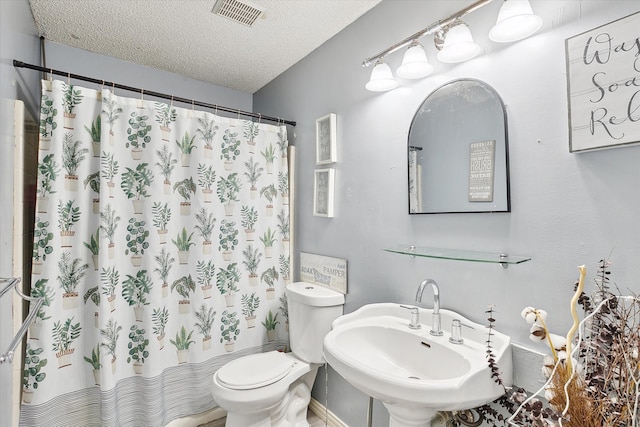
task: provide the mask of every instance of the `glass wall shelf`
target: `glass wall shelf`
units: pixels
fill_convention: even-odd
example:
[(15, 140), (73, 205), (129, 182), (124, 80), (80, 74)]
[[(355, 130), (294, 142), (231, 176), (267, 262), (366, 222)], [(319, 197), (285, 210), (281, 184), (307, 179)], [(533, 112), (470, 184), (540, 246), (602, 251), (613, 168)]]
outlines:
[(504, 253), (500, 254), (495, 253), (481, 252), (453, 249), (435, 248), (410, 245), (400, 245), (394, 248), (382, 248), (388, 252), (421, 257), (440, 259), (488, 263), (494, 263), (499, 265), (503, 268), (507, 268), (510, 265), (520, 264), (531, 260), (531, 257), (509, 255)]

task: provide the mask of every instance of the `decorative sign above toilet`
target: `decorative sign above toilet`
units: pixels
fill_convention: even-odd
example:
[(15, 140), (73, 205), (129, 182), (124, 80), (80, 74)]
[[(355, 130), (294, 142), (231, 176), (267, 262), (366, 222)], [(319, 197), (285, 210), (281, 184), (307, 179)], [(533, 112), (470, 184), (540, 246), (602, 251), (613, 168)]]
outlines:
[(568, 83), (569, 123), (569, 152), (575, 152), (620, 146), (640, 143), (640, 63), (637, 59), (640, 55), (640, 38), (637, 30), (640, 25), (640, 12), (636, 13), (575, 36), (566, 40), (566, 56)]
[(343, 294), (347, 294), (347, 260), (336, 258), (301, 252), (300, 255), (300, 280), (306, 282), (312, 283), (324, 286), (332, 289)]

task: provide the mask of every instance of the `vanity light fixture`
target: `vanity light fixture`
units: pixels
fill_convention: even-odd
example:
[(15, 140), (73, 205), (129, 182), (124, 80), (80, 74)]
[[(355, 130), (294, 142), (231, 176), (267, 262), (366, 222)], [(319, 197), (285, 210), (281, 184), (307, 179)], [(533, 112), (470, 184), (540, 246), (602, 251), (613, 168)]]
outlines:
[[(468, 26), (462, 21), (462, 17), (492, 2), (494, 0), (477, 0), (476, 2), (446, 18), (435, 22), (374, 56), (364, 60), (362, 66), (367, 67), (375, 63), (369, 82), (364, 86), (370, 91), (386, 91), (396, 88), (398, 84), (393, 77), (390, 67), (383, 59), (387, 55), (392, 53), (404, 47), (409, 46), (403, 57), (402, 63), (397, 70), (398, 77), (405, 79), (414, 79), (426, 77), (433, 71), (433, 67), (429, 62), (423, 47), (417, 40), (428, 35), (433, 35), (436, 47), (439, 51), (437, 56), (440, 61), (448, 63), (456, 63), (468, 60), (482, 53), (483, 48), (474, 42)], [(533, 34), (541, 28), (542, 21), (538, 16), (534, 15), (528, 0), (503, 0), (496, 24), (489, 33), (489, 38), (495, 42), (510, 42), (520, 40)]]
[(466, 61), (480, 54), (483, 50), (478, 44), (474, 42), (470, 29), (462, 20), (458, 19), (444, 30), (444, 42), (441, 49), (437, 55), (438, 60), (447, 63), (457, 63)]
[(370, 79), (366, 86), (367, 90), (379, 92), (386, 91), (394, 89), (398, 86), (398, 82), (393, 77), (391, 69), (388, 64), (381, 59), (379, 59), (372, 70)]
[(489, 31), (489, 38), (495, 42), (506, 43), (520, 40), (530, 36), (539, 30), (542, 25), (542, 19), (533, 13), (529, 0), (505, 0), (499, 12), (496, 25)]
[(429, 63), (426, 53), (422, 45), (418, 41), (414, 40), (409, 46), (409, 48), (405, 51), (402, 62), (396, 71), (397, 76), (404, 79), (416, 79), (423, 78), (431, 74), (434, 68), (432, 64)]

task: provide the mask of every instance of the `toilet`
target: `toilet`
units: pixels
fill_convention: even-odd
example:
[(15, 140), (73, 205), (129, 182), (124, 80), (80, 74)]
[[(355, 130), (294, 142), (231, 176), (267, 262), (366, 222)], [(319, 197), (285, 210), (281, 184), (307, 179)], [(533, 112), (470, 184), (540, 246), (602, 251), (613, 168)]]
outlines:
[(306, 417), (312, 389), (319, 366), (324, 363), (323, 354), (323, 338), (330, 331), (333, 320), (343, 314), (344, 295), (333, 290), (317, 285), (304, 282), (296, 282), (286, 286), (285, 293), (288, 304), (290, 353), (274, 351), (241, 357), (226, 364), (214, 374), (212, 390), (214, 399), (219, 406), (227, 411), (226, 427), (309, 427)]

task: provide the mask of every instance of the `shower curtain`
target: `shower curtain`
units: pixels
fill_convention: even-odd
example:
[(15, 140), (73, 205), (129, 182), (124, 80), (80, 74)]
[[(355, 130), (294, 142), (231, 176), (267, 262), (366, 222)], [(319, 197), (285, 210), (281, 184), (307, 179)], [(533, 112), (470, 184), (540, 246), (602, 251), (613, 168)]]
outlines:
[(163, 426), (173, 419), (206, 411), (216, 406), (210, 391), (213, 372), (237, 356), (283, 347), (287, 342), (287, 308), (284, 293), (290, 267), (287, 144), (286, 127), (267, 125), (153, 101), (116, 96), (110, 89), (94, 90), (59, 81), (43, 81), (40, 123), (40, 143), (31, 294), (45, 300), (29, 333), (25, 361), (21, 426)]
[(410, 148), (408, 156), (409, 162), (408, 160), (409, 186), (409, 207), (410, 213), (418, 213), (422, 212), (422, 188), (421, 184), (422, 174), (422, 167), (419, 162), (418, 158), (418, 154), (416, 150)]

